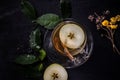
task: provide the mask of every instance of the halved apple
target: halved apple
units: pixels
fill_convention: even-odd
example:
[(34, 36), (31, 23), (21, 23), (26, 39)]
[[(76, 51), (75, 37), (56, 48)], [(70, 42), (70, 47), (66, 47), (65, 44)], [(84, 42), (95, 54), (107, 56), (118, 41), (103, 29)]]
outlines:
[(55, 63), (54, 63), (50, 65), (46, 68), (46, 69), (44, 73), (44, 77), (43, 75), (44, 80), (67, 80), (68, 79), (68, 75), (67, 72), (64, 67), (59, 64)]
[(85, 40), (85, 34), (83, 30), (79, 25), (73, 23), (70, 23), (63, 25), (60, 30), (59, 35), (61, 41), (65, 46), (66, 44), (66, 47), (73, 49), (79, 48), (84, 42)]

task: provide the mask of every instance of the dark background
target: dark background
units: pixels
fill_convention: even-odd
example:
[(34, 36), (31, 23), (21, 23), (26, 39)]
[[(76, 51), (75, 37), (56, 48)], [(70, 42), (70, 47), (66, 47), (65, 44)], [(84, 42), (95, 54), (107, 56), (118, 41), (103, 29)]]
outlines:
[[(108, 39), (104, 38), (101, 38), (99, 33), (96, 29), (96, 28), (95, 24), (91, 23), (88, 19), (88, 17), (89, 15), (95, 13), (93, 12), (97, 12), (99, 13), (106, 10), (110, 10), (112, 15), (120, 14), (120, 1), (118, 0), (108, 1), (110, 0), (72, 0), (72, 17), (78, 20), (84, 25), (90, 28), (91, 31), (93, 35), (94, 42), (94, 46), (92, 54), (88, 61), (84, 64), (83, 65), (76, 68), (67, 70), (69, 75), (69, 79), (67, 80), (120, 80), (119, 74), (120, 72), (120, 55), (117, 55), (119, 54), (113, 52), (111, 44)], [(22, 0), (0, 0), (0, 80), (34, 80), (26, 78), (20, 74), (17, 73), (17, 68), (12, 62), (13, 58), (20, 52), (17, 51), (19, 46), (21, 52), (28, 50), (28, 47), (29, 35), (31, 32), (33, 28), (33, 25), (30, 20), (26, 18), (26, 16), (21, 12), (20, 1)], [(57, 0), (30, 0), (31, 3), (35, 8), (37, 12), (38, 17), (39, 16), (46, 13), (54, 13), (60, 15), (59, 5), (59, 1)], [(120, 44), (118, 40), (117, 43), (118, 41), (117, 45), (119, 50), (120, 50)], [(42, 80), (42, 78), (38, 79), (41, 80)]]

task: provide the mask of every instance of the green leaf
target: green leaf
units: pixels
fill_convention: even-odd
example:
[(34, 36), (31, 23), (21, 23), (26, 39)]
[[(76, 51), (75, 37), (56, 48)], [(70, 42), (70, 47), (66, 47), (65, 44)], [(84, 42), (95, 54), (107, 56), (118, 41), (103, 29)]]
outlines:
[(39, 28), (37, 28), (31, 32), (30, 37), (29, 44), (30, 42), (30, 47), (33, 49), (38, 51), (41, 47), (40, 48), (41, 42), (41, 33)]
[(42, 50), (39, 50), (40, 55), (39, 53), (39, 58), (42, 62), (46, 56), (46, 53), (44, 49), (40, 49)]
[(15, 61), (16, 63), (24, 65), (31, 64), (32, 64), (38, 61), (39, 60), (36, 56), (29, 54), (24, 54), (19, 56), (15, 59)]
[(34, 20), (36, 17), (36, 13), (34, 8), (29, 1), (25, 0), (22, 0), (21, 3), (21, 10), (29, 19)]
[(39, 18), (35, 21), (42, 26), (43, 26), (48, 29), (53, 29), (57, 23), (61, 20), (59, 16), (55, 14), (49, 13), (47, 14), (45, 14), (39, 17)]
[(70, 18), (72, 15), (72, 11), (71, 0), (60, 0), (60, 6), (61, 10), (62, 18)]
[(38, 71), (42, 71), (44, 67), (42, 63), (39, 65), (38, 66)]

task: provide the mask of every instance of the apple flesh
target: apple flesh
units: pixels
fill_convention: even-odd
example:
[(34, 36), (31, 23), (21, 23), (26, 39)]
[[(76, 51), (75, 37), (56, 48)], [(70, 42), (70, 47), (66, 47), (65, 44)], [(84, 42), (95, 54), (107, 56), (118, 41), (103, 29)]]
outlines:
[(46, 69), (44, 73), (44, 77), (43, 75), (44, 80), (67, 80), (68, 79), (68, 75), (67, 72), (64, 67), (59, 64), (55, 63), (54, 63), (50, 65), (46, 68)]
[(84, 42), (85, 40), (85, 34), (83, 30), (79, 25), (73, 23), (70, 23), (63, 25), (60, 30), (59, 34), (60, 40), (65, 46), (66, 44), (66, 47), (73, 49), (79, 48)]

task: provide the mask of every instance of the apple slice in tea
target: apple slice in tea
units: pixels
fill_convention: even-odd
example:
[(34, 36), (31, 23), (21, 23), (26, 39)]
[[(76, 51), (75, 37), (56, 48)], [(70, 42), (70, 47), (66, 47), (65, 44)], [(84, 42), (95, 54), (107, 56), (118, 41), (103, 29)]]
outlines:
[(86, 42), (86, 35), (85, 31), (78, 23), (71, 21), (65, 21), (67, 22), (62, 22), (59, 24), (57, 26), (53, 32), (52, 36), (53, 35), (52, 39), (53, 43), (53, 44), (57, 51), (63, 54), (65, 53), (65, 49), (66, 47), (68, 51), (67, 52), (74, 56), (75, 55), (76, 55), (82, 51), (85, 46)]
[(59, 34), (60, 38), (60, 41), (69, 48), (72, 49), (76, 49), (80, 47), (84, 42), (85, 38), (85, 34), (82, 28), (81, 29), (78, 25), (74, 24), (72, 24), (68, 23), (70, 24), (65, 24), (60, 30)]

